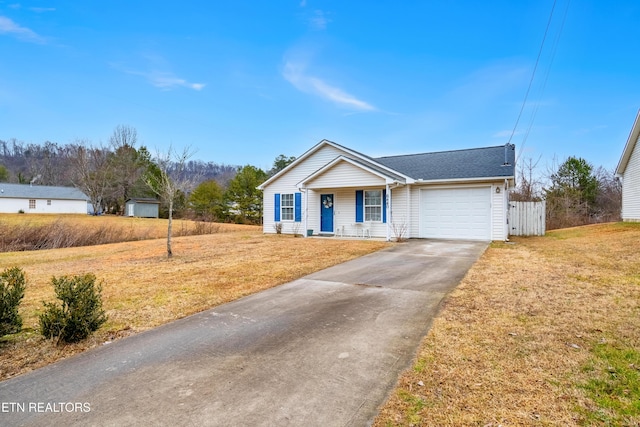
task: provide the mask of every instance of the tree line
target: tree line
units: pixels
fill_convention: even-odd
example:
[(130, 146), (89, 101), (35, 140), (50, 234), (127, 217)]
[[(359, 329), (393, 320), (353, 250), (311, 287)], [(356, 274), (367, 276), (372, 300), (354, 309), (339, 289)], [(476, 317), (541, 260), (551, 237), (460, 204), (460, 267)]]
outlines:
[[(256, 187), (294, 161), (295, 157), (280, 155), (275, 159), (272, 168), (266, 171), (251, 165), (233, 166), (190, 159), (192, 155), (187, 146), (181, 154), (171, 150), (153, 155), (143, 144), (139, 146), (136, 128), (119, 124), (109, 138), (107, 144), (93, 144), (85, 139), (62, 145), (47, 141), (41, 144), (26, 143), (13, 139), (6, 141), (0, 140), (0, 182), (77, 187), (90, 197), (93, 212), (123, 215), (126, 201), (131, 198), (159, 197), (161, 201), (161, 217), (171, 218), (171, 216), (209, 221), (259, 224), (262, 219), (262, 193)], [(612, 171), (594, 166), (581, 157), (570, 157), (560, 164), (555, 163), (544, 173), (539, 172), (539, 160), (524, 159), (519, 162), (516, 188), (510, 195), (510, 199), (516, 201), (535, 201), (546, 200), (546, 216), (547, 230), (587, 224), (619, 220), (621, 207), (621, 184)]]
[(622, 191), (621, 182), (615, 177), (615, 173), (602, 167), (595, 167), (583, 158), (571, 156), (559, 164), (555, 160), (552, 166), (547, 168), (546, 174), (538, 172), (540, 159), (534, 161), (529, 158), (522, 160), (519, 165), (516, 190), (510, 194), (510, 199), (516, 201), (546, 201), (546, 229), (556, 229), (603, 222), (618, 221), (621, 217)]
[(161, 217), (169, 218), (170, 216), (220, 222), (260, 223), (262, 218), (262, 194), (256, 187), (296, 158), (279, 155), (272, 169), (265, 171), (251, 165), (235, 166), (190, 159), (192, 154), (187, 147), (181, 154), (170, 149), (164, 153), (151, 153), (145, 145), (139, 145), (136, 128), (125, 125), (118, 125), (108, 139), (108, 143), (95, 144), (87, 140), (78, 140), (64, 145), (48, 141), (41, 144), (27, 143), (14, 139), (0, 141), (0, 182), (7, 182), (38, 185), (72, 186), (81, 190), (89, 197), (93, 213), (123, 215), (126, 201), (132, 198), (161, 198)]

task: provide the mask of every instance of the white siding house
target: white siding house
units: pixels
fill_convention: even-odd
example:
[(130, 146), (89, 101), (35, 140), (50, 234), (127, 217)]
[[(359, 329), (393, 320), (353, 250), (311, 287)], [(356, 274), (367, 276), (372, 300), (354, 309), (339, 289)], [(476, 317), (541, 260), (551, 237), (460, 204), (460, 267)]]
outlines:
[(618, 165), (616, 169), (616, 176), (620, 178), (622, 182), (622, 209), (621, 216), (624, 221), (640, 221), (640, 150), (638, 142), (640, 138), (640, 110), (637, 115)]
[(264, 233), (275, 233), (280, 226), (283, 233), (323, 235), (343, 235), (392, 239), (397, 237), (490, 240), (504, 240), (508, 237), (507, 214), (507, 190), (514, 185), (515, 150), (513, 145), (410, 155), (372, 158), (330, 141), (324, 139), (258, 188), (264, 190)]
[(88, 208), (87, 204), (89, 199), (84, 193), (77, 189), (72, 187), (41, 186), (37, 185), (0, 183), (0, 213), (42, 213), (65, 214), (87, 214)]

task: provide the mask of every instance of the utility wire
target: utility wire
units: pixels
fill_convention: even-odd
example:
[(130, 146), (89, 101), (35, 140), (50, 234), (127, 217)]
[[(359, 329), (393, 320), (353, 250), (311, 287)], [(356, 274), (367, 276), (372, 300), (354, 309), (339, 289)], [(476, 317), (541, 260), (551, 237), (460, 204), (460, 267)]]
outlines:
[[(553, 42), (549, 64), (546, 70), (541, 88), (538, 95), (538, 100), (541, 99), (547, 84), (550, 72), (557, 50), (558, 43), (564, 27), (570, 3), (570, 0), (568, 0), (564, 12), (560, 28)], [(529, 135), (539, 107), (539, 102), (536, 103), (531, 115), (529, 123), (516, 157), (516, 164), (522, 153)]]
[(529, 83), (523, 102), (513, 129), (511, 134), (507, 143), (511, 143), (513, 137), (515, 133), (527, 102), (528, 96), (530, 92), (543, 49), (552, 20), (557, 0), (554, 0), (550, 15), (546, 26), (542, 42), (536, 59), (535, 64)]

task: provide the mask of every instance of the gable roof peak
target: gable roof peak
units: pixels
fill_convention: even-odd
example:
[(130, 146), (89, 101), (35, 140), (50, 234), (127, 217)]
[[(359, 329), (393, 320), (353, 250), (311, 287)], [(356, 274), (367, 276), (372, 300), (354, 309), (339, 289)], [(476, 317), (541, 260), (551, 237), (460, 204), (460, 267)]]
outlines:
[(637, 142), (640, 138), (640, 108), (637, 113), (632, 127), (628, 138), (624, 148), (620, 159), (615, 171), (617, 177), (621, 177), (624, 173), (626, 169), (627, 165), (636, 146)]

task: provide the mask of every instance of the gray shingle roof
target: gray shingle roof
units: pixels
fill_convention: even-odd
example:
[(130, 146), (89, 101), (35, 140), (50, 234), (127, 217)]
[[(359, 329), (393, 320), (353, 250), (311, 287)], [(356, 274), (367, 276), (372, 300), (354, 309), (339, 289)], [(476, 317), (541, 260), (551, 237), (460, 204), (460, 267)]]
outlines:
[(145, 203), (160, 204), (160, 201), (154, 198), (130, 198), (125, 202), (129, 202), (131, 201), (139, 203)]
[(18, 184), (0, 183), (0, 198), (17, 198), (40, 199), (80, 200), (88, 200), (89, 198), (81, 191), (73, 187), (44, 186), (24, 184)]
[(417, 180), (435, 180), (504, 177), (513, 177), (515, 165), (515, 145), (508, 144), (501, 146), (417, 154), (383, 157), (372, 159), (379, 163)]

